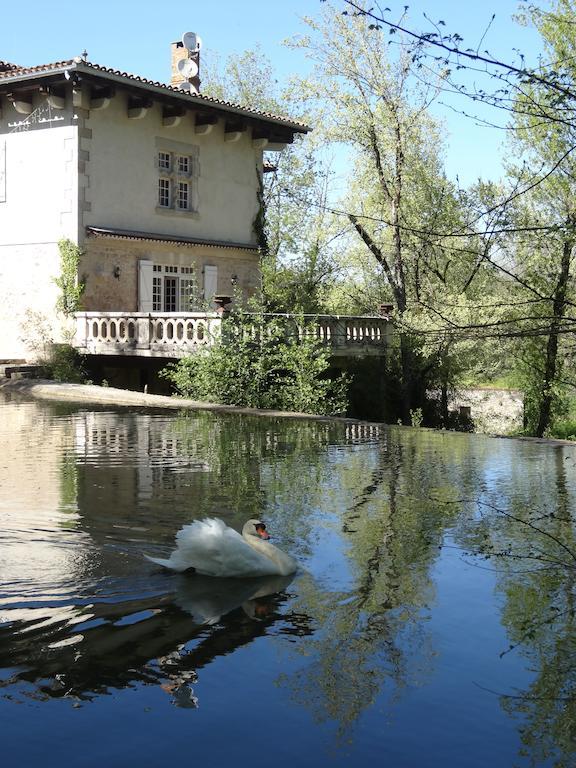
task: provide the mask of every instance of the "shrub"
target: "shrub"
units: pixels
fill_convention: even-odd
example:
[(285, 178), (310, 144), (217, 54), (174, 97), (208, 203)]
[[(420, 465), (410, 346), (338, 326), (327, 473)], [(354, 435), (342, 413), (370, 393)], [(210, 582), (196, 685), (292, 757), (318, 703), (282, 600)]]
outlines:
[(80, 309), (82, 296), (86, 285), (78, 280), (78, 273), (80, 261), (83, 252), (81, 248), (68, 239), (61, 239), (58, 243), (60, 254), (60, 275), (53, 280), (60, 290), (56, 305), (57, 310), (69, 317)]
[(46, 378), (62, 382), (79, 383), (87, 383), (87, 375), (83, 365), (83, 358), (74, 348), (66, 344), (52, 344), (48, 358), (41, 360), (42, 370), (42, 375)]
[(232, 405), (323, 414), (344, 413), (347, 406), (347, 378), (341, 374), (335, 381), (327, 378), (329, 363), (328, 352), (314, 337), (311, 327), (289, 318), (269, 318), (261, 311), (250, 313), (239, 310), (223, 320), (221, 336), (205, 351), (182, 359), (164, 369), (160, 374), (172, 383), (180, 395), (195, 399)]

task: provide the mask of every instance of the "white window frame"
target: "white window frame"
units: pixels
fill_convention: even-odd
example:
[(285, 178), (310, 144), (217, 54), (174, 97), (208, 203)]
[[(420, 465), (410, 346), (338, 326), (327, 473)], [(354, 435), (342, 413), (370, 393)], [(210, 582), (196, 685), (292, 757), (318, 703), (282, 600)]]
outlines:
[(170, 172), (172, 171), (172, 157), (171, 153), (160, 150), (158, 153), (158, 167), (161, 171)]
[(158, 180), (158, 207), (169, 209), (172, 207), (172, 192), (170, 179), (163, 176), (160, 176)]
[[(197, 272), (194, 264), (187, 266), (154, 264), (152, 268), (151, 295), (152, 312), (166, 312), (170, 311), (185, 312), (198, 311), (198, 289), (196, 276)], [(176, 279), (175, 296), (175, 309), (166, 310), (166, 278)]]
[(156, 142), (156, 159), (157, 179), (156, 208), (158, 212), (173, 212), (177, 214), (198, 214), (199, 147), (157, 137)]
[(175, 190), (175, 205), (177, 210), (190, 210), (190, 185), (188, 180), (177, 179)]

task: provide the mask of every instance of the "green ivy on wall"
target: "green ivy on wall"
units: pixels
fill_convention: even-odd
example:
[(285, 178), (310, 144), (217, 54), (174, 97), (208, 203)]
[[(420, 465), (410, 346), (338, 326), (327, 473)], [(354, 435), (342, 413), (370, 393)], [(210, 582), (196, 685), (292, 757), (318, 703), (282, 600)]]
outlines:
[(56, 308), (65, 315), (69, 316), (80, 310), (82, 297), (86, 284), (78, 279), (78, 273), (80, 261), (83, 252), (81, 248), (69, 239), (61, 239), (58, 243), (60, 254), (60, 275), (53, 280), (61, 292), (56, 303)]

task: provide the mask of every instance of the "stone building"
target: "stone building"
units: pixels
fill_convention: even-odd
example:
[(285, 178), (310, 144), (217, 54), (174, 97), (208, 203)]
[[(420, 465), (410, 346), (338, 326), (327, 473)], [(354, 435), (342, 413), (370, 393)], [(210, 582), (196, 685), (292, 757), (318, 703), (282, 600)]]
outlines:
[(197, 67), (188, 63), (198, 54), (179, 42), (172, 44), (172, 82), (167, 85), (90, 63), (82, 58), (30, 67), (0, 61), (0, 287), (0, 359), (31, 358), (34, 336), (43, 333), (58, 341), (60, 321), (54, 310), (58, 292), (54, 279), (60, 272), (59, 240), (69, 239), (84, 249), (78, 277), (85, 283), (84, 311), (161, 312), (186, 312), (208, 307), (216, 294), (231, 295), (233, 288), (249, 295), (258, 288), (260, 277), (257, 236), (253, 225), (259, 211), (264, 151), (278, 151), (308, 127), (298, 122), (197, 93)]

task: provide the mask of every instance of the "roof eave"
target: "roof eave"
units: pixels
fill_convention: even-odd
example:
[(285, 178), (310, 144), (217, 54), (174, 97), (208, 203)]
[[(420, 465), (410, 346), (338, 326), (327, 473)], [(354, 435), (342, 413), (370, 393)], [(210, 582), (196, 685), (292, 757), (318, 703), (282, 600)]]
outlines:
[(56, 66), (33, 72), (17, 73), (4, 73), (0, 80), (0, 85), (23, 83), (27, 81), (62, 75), (72, 72), (94, 79), (103, 80), (129, 88), (155, 95), (160, 99), (174, 99), (187, 106), (208, 109), (227, 114), (232, 114), (245, 119), (280, 126), (296, 133), (308, 133), (311, 129), (306, 125), (244, 109), (235, 105), (221, 104), (201, 95), (195, 95), (172, 88), (167, 85), (147, 83), (122, 74), (108, 72), (80, 62), (70, 61)]

